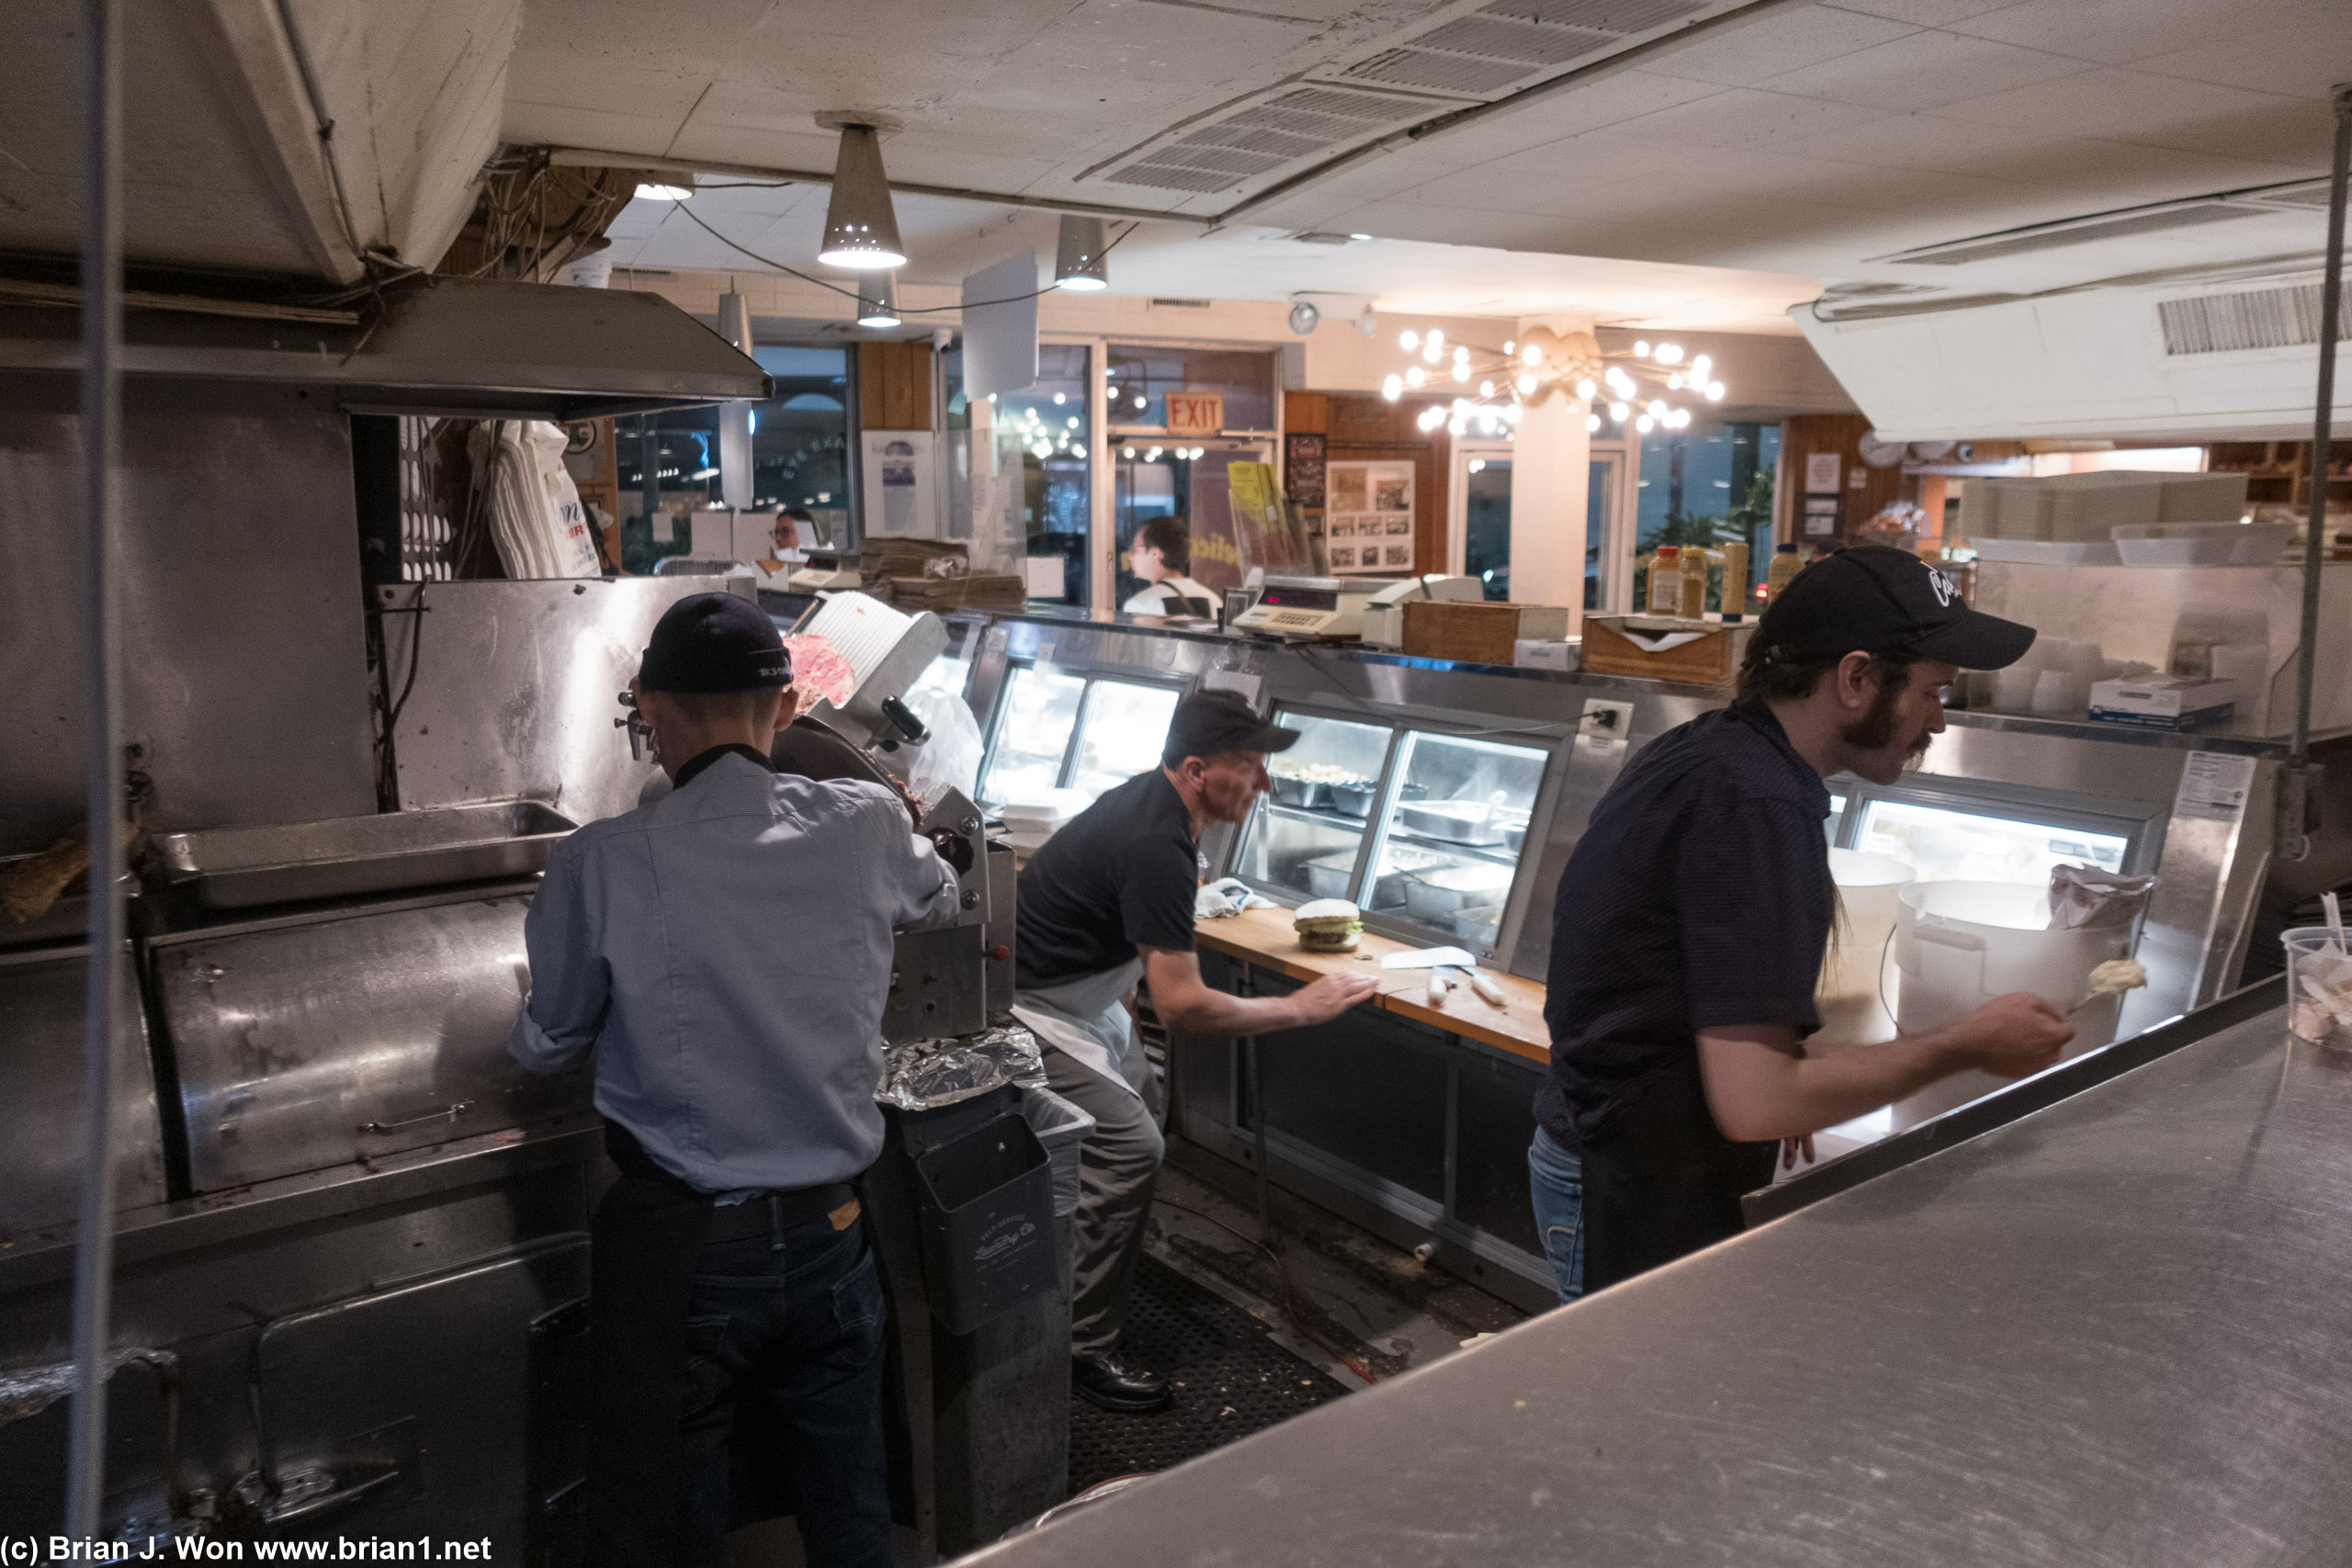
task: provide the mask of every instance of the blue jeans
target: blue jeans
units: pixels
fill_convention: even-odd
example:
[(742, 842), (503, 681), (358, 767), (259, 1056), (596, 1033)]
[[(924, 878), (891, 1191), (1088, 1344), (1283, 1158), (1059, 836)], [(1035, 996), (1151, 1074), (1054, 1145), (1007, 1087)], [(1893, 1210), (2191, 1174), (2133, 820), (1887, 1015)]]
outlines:
[(729, 1513), (729, 1444), (739, 1397), (770, 1403), (784, 1429), (799, 1528), (808, 1568), (892, 1568), (891, 1524), (883, 1417), (884, 1300), (863, 1223), (837, 1233), (820, 1221), (786, 1231), (781, 1252), (763, 1235), (704, 1246), (697, 1259), (689, 1311), (681, 1459), (685, 1560), (693, 1568), (723, 1568)]
[(1583, 1292), (1583, 1179), (1580, 1156), (1566, 1149), (1538, 1125), (1528, 1154), (1533, 1214), (1542, 1237), (1544, 1253), (1553, 1269), (1562, 1304), (1577, 1300)]

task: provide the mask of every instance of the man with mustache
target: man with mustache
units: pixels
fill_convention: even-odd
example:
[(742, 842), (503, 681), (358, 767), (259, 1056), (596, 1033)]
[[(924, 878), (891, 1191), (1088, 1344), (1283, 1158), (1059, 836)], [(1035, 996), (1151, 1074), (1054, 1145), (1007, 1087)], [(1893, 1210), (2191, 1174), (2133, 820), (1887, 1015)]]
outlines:
[(1814, 996), (1836, 909), (1823, 828), (1831, 800), (1823, 779), (1841, 773), (1892, 784), (1943, 728), (1941, 693), (1962, 669), (2001, 669), (2025, 655), (2035, 631), (1973, 610), (1943, 574), (1903, 550), (1865, 546), (1810, 565), (1774, 599), (1748, 644), (1733, 704), (1662, 735), (1636, 755), (1598, 806), (1563, 875), (1556, 902), (1546, 1016), (1552, 1037), (1550, 1071), (1534, 1104), (1539, 1127), (1529, 1156), (1534, 1208), (1564, 1301), (1673, 1260), (1739, 1232), (1741, 1195), (1769, 1182), (1775, 1148), (1884, 1105), (1963, 1068), (2018, 1077), (2052, 1065), (2073, 1032), (2063, 1013), (2029, 993), (2007, 995), (1939, 1029), (1880, 1044), (1815, 1054), (1803, 1043), (1819, 1025)]

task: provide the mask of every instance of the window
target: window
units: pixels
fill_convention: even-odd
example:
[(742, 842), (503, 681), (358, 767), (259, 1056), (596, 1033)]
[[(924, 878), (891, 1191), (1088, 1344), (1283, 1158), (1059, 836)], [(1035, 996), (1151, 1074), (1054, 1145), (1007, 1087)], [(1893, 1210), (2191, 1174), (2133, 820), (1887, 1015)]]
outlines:
[[(1741, 541), (1749, 545), (1749, 580), (1739, 598), (1746, 603), (1768, 569), (1772, 544), (1772, 487), (1780, 431), (1775, 424), (1742, 423), (1652, 434), (1641, 438), (1633, 602), (1635, 610), (1646, 605), (1646, 557), (1664, 545), (1698, 545), (1716, 552), (1727, 542)], [(1722, 589), (1719, 568), (1711, 581), (1710, 604), (1719, 604)]]
[(1091, 603), (1087, 547), (1091, 512), (1091, 432), (1089, 421), (1089, 350), (1083, 345), (1040, 344), (1038, 380), (1030, 389), (995, 395), (992, 424), (1000, 474), (1019, 474), (1021, 509), (1029, 559), (1057, 559), (1063, 564), (1059, 592), (1042, 592), (1032, 576), (1032, 598), (1083, 607)]
[(1223, 400), (1222, 429), (1236, 432), (1270, 432), (1275, 428), (1273, 355), (1264, 350), (1211, 350), (1162, 345), (1113, 344), (1106, 353), (1105, 378), (1108, 422), (1112, 427), (1166, 428), (1166, 393), (1170, 390), (1219, 393)]
[(1472, 457), (1466, 460), (1465, 497), (1464, 573), (1482, 581), (1484, 597), (1493, 602), (1510, 598), (1510, 533), (1511, 463), (1507, 457)]

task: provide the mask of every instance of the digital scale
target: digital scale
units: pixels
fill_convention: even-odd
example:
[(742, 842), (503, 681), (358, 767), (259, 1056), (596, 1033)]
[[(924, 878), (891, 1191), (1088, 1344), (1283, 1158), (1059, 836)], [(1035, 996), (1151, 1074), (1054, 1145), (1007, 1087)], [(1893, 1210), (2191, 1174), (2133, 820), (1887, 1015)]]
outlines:
[(1269, 575), (1258, 602), (1231, 623), (1238, 630), (1265, 635), (1303, 637), (1357, 637), (1362, 630), (1365, 608), (1383, 592), (1401, 585), (1392, 580)]
[(789, 584), (793, 590), (803, 592), (859, 589), (862, 585), (862, 577), (854, 563), (844, 568), (842, 556), (820, 552), (809, 552), (807, 566), (790, 574)]

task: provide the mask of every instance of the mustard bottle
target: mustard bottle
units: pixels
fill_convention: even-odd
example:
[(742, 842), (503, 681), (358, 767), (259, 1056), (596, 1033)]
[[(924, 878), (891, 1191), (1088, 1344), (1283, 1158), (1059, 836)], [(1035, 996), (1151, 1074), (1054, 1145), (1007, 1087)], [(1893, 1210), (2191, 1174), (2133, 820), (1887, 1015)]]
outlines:
[(1647, 581), (1647, 610), (1649, 614), (1662, 615), (1679, 615), (1681, 580), (1678, 547), (1662, 545), (1652, 560)]
[(1679, 615), (1685, 618), (1697, 619), (1703, 615), (1707, 604), (1709, 581), (1709, 552), (1698, 546), (1682, 547), (1679, 560), (1681, 581)]

